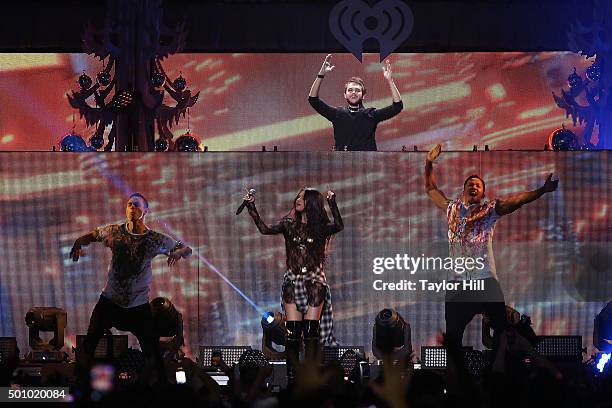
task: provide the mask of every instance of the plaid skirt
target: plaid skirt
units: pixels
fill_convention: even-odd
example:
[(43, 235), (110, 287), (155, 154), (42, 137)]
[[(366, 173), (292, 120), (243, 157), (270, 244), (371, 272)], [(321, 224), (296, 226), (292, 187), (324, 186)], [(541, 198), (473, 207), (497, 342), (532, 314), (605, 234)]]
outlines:
[[(316, 270), (297, 274), (290, 270), (286, 271), (283, 277), (283, 285), (287, 283), (292, 283), (294, 290), (294, 298), (298, 311), (303, 314), (307, 312), (308, 306), (308, 296), (306, 288), (306, 282), (311, 281), (321, 283), (325, 288), (325, 297), (320, 322), (320, 344), (330, 346), (338, 346), (339, 344), (333, 334), (333, 314), (330, 289), (326, 282), (325, 274), (323, 268), (316, 268)], [(281, 307), (283, 307), (282, 294), (281, 292)]]

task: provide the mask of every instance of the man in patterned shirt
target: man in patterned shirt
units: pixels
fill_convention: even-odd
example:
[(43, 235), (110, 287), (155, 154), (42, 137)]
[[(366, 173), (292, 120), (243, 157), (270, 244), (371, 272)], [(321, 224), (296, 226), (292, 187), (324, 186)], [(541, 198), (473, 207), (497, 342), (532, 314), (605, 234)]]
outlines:
[(132, 332), (137, 338), (143, 353), (148, 360), (154, 362), (159, 372), (163, 372), (158, 347), (158, 339), (155, 335), (153, 319), (149, 303), (149, 295), (152, 278), (151, 260), (160, 253), (168, 256), (168, 265), (172, 266), (180, 259), (191, 255), (192, 249), (166, 235), (150, 229), (143, 223), (148, 210), (148, 203), (144, 196), (136, 192), (129, 197), (126, 205), (126, 223), (119, 225), (115, 224), (97, 228), (76, 240), (70, 253), (72, 259), (75, 263), (83, 253), (82, 247), (94, 242), (102, 242), (112, 250), (112, 259), (109, 266), (107, 282), (92, 313), (84, 345), (85, 367), (90, 364), (99, 341), (103, 336), (105, 331), (114, 326), (118, 329)]
[[(448, 225), (449, 254), (453, 259), (461, 258), (467, 263), (466, 259), (479, 260), (478, 267), (465, 268), (461, 273), (451, 271), (450, 282), (457, 281), (463, 285), (457, 285), (458, 291), (446, 291), (445, 308), (445, 315), (447, 336), (453, 341), (461, 343), (465, 328), (476, 314), (488, 315), (497, 337), (507, 326), (504, 296), (498, 283), (492, 248), (492, 240), (496, 222), (502, 216), (512, 213), (522, 206), (539, 198), (544, 194), (554, 191), (558, 186), (558, 180), (553, 181), (550, 173), (543, 186), (536, 190), (520, 193), (504, 200), (484, 201), (485, 181), (477, 175), (471, 175), (465, 180), (462, 196), (452, 202), (437, 188), (433, 171), (433, 163), (441, 152), (441, 145), (437, 144), (427, 155), (425, 170), (425, 186), (428, 194), (436, 206), (446, 212)], [(478, 285), (467, 285), (465, 281), (471, 284), (480, 281)]]

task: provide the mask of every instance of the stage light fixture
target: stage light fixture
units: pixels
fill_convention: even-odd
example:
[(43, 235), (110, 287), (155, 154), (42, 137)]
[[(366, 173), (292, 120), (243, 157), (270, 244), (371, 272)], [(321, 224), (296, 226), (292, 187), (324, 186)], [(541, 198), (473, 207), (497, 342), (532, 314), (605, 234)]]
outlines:
[(153, 316), (155, 331), (159, 337), (176, 338), (182, 346), (183, 338), (183, 323), (182, 316), (168, 298), (161, 297), (157, 297), (150, 302), (151, 311)]
[(463, 350), (464, 359), (467, 370), (472, 377), (479, 378), (481, 377), (486, 367), (486, 363), (484, 355), (482, 351), (478, 350)]
[(271, 360), (285, 360), (285, 355), (284, 351), (280, 351), (275, 348), (274, 344), (281, 346), (285, 346), (285, 340), (287, 332), (285, 324), (285, 317), (282, 313), (266, 311), (262, 316), (261, 322), (262, 332), (262, 350), (264, 355)]
[(359, 356), (365, 356), (364, 347), (360, 346), (352, 346), (349, 345), (345, 346), (325, 346), (323, 349), (323, 356), (324, 358), (323, 363), (326, 365), (335, 362), (340, 362), (343, 356), (345, 356), (349, 351), (354, 353)]
[(582, 336), (538, 336), (535, 350), (541, 355), (547, 358), (555, 360), (582, 361), (582, 354), (584, 350), (582, 346)]
[(410, 326), (398, 312), (390, 308), (386, 308), (379, 312), (377, 316), (373, 328), (372, 347), (373, 355), (380, 359), (385, 355), (390, 355), (392, 359), (399, 359), (408, 355), (412, 352), (411, 341), (411, 331)]
[(609, 366), (609, 363), (612, 353), (602, 353), (597, 357), (596, 362), (596, 368), (599, 373), (603, 373), (605, 369)]
[[(58, 350), (62, 348), (64, 344), (64, 330), (67, 324), (67, 314), (63, 309), (54, 307), (33, 307), (25, 314), (25, 321), (29, 329), (29, 344), (32, 350), (38, 351), (42, 350), (47, 351), (54, 350)], [(49, 341), (45, 342), (40, 337), (40, 331), (47, 332), (54, 332), (54, 337)]]
[(606, 305), (594, 319), (593, 342), (593, 346), (602, 352), (609, 353), (612, 351), (612, 301), (606, 304)]
[(240, 358), (244, 352), (251, 349), (251, 346), (208, 346), (200, 345), (199, 350), (199, 363), (202, 368), (222, 368), (219, 364), (221, 359), (225, 363), (230, 366), (233, 364), (238, 363)]
[(358, 361), (358, 357), (357, 353), (353, 350), (347, 350), (340, 358), (339, 362), (342, 367), (344, 371), (346, 377), (354, 368)]
[(135, 96), (132, 90), (128, 89), (117, 91), (108, 105), (109, 110), (117, 114), (126, 112), (131, 107), (132, 103), (135, 99)]
[(266, 357), (260, 350), (252, 349), (248, 349), (243, 352), (239, 359), (238, 364), (241, 370), (247, 367), (254, 367), (252, 366), (261, 367), (266, 367), (270, 365), (269, 361)]
[(344, 372), (345, 379), (346, 379), (354, 383), (366, 383), (370, 376), (369, 365), (362, 350), (352, 348), (348, 348), (342, 355), (338, 361)]
[[(67, 314), (63, 309), (52, 307), (33, 307), (25, 314), (25, 321), (29, 329), (28, 339), (31, 352), (27, 355), (26, 359), (31, 362), (42, 363), (66, 361), (67, 357), (67, 353), (59, 350), (64, 346), (64, 333), (67, 323)], [(53, 332), (53, 338), (48, 341), (43, 341), (40, 336), (40, 331), (45, 332)]]
[(442, 346), (421, 346), (421, 360), (424, 368), (437, 369), (445, 369), (447, 365), (447, 356), (446, 349)]
[(246, 351), (239, 357), (238, 368), (241, 381), (248, 383), (255, 381), (260, 372), (261, 367), (267, 369), (271, 366), (268, 360), (260, 350), (251, 349)]

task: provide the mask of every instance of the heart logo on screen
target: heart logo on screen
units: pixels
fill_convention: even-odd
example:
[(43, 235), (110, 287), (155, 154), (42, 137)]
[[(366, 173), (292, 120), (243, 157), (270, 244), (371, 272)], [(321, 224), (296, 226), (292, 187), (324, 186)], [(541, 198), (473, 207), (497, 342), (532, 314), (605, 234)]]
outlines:
[(362, 58), (364, 41), (372, 38), (378, 41), (381, 62), (407, 39), (411, 33), (414, 25), (414, 18), (410, 7), (401, 0), (382, 0), (372, 7), (362, 0), (342, 0), (331, 10), (329, 17), (329, 26), (332, 33), (337, 40), (361, 62)]

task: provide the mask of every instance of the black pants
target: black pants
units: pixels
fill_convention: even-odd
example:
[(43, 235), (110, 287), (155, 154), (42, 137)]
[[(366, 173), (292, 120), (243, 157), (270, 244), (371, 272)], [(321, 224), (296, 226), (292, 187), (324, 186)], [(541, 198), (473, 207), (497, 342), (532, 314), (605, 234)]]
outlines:
[(88, 365), (93, 359), (95, 350), (100, 340), (104, 335), (105, 331), (113, 327), (125, 331), (129, 331), (135, 335), (146, 359), (154, 364), (159, 374), (164, 373), (159, 347), (159, 336), (155, 334), (154, 322), (149, 303), (130, 308), (122, 308), (101, 295), (93, 311), (91, 316), (86, 338), (84, 342), (84, 349)]
[(484, 314), (489, 316), (494, 332), (494, 346), (498, 336), (508, 325), (505, 308), (505, 303), (504, 296), (497, 280), (493, 278), (482, 279), (484, 283), (484, 290), (463, 290), (460, 283), (458, 291), (447, 291), (445, 298), (445, 310), (446, 332), (449, 337), (461, 345), (465, 328), (476, 314)]

